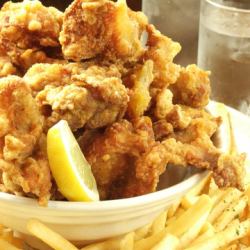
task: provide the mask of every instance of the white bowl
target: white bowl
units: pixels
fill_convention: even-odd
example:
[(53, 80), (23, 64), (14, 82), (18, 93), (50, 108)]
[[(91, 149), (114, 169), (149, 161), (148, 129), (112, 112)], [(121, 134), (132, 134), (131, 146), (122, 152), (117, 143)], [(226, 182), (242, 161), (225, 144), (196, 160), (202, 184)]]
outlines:
[[(50, 201), (47, 207), (42, 207), (38, 205), (37, 201), (29, 198), (19, 197), (5, 193), (0, 193), (0, 223), (21, 233), (27, 238), (28, 232), (26, 228), (27, 221), (31, 218), (37, 218), (69, 240), (79, 243), (98, 240), (123, 234), (129, 232), (149, 223), (161, 212), (176, 201), (201, 180), (206, 173), (196, 174), (174, 186), (149, 194), (137, 197), (117, 200), (96, 202), (87, 203), (81, 202)], [(186, 168), (177, 168), (178, 173), (175, 173), (175, 178), (183, 180), (183, 171)], [(31, 245), (36, 246), (37, 242), (30, 242)]]
[[(166, 183), (166, 178), (169, 180), (174, 179), (180, 183), (168, 188), (149, 194), (133, 198), (89, 203), (75, 202), (49, 201), (48, 207), (40, 207), (36, 200), (4, 193), (0, 193), (0, 223), (28, 236), (29, 234), (26, 229), (26, 224), (29, 218), (37, 218), (69, 240), (76, 242), (94, 241), (126, 233), (149, 223), (162, 211), (175, 202), (202, 179), (206, 173), (193, 174), (190, 178), (185, 179), (187, 173), (182, 171), (188, 171), (184, 168), (178, 168), (174, 178), (171, 172), (167, 171), (171, 178), (167, 175), (163, 179), (164, 185), (170, 185)], [(229, 107), (237, 145), (240, 151), (250, 151), (249, 147), (250, 135), (250, 119)]]

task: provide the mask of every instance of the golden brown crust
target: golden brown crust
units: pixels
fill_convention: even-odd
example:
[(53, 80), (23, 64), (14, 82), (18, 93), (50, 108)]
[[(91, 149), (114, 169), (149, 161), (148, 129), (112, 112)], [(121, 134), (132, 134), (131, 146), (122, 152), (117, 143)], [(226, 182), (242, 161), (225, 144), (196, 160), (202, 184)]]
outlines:
[(123, 117), (126, 111), (129, 98), (127, 89), (122, 83), (119, 72), (114, 65), (109, 67), (90, 66), (86, 68), (81, 64), (73, 64), (36, 64), (28, 71), (24, 78), (31, 88), (41, 111), (45, 117), (45, 128), (49, 128), (61, 119), (67, 120), (71, 128), (74, 131), (85, 126), (89, 128), (97, 128), (109, 125)]
[(63, 14), (55, 8), (51, 7), (48, 8), (44, 6), (38, 1), (33, 1), (25, 0), (24, 2), (18, 3), (9, 2), (5, 3), (0, 12), (0, 56), (8, 56), (13, 64), (20, 68), (21, 70), (26, 71), (34, 62), (50, 62), (52, 59), (48, 57), (43, 49), (49, 47), (58, 47), (59, 43), (58, 39), (61, 28)]
[[(26, 193), (32, 193), (40, 198), (40, 202), (44, 202), (49, 199), (50, 189), (50, 172), (48, 162), (45, 155), (39, 148), (39, 144), (43, 128), (43, 118), (40, 113), (37, 105), (31, 94), (31, 90), (22, 79), (16, 76), (10, 76), (5, 78), (0, 79), (0, 118), (1, 124), (0, 139), (2, 143), (0, 151), (1, 153), (0, 169), (2, 174), (2, 182), (5, 186), (6, 192), (17, 193), (23, 192)], [(33, 169), (28, 174), (27, 169)]]
[(90, 1), (76, 0), (66, 9), (63, 22), (63, 28), (60, 36), (60, 40), (65, 58), (77, 61), (84, 59), (94, 58), (98, 56), (114, 60), (121, 58), (127, 61), (139, 58), (144, 51), (140, 41), (141, 32), (147, 21), (145, 16), (143, 14), (135, 15), (128, 8), (125, 1), (120, 0), (115, 3), (107, 0), (94, 0)]
[(152, 25), (148, 25), (147, 28), (148, 37), (147, 44), (148, 48), (145, 53), (144, 57), (153, 61), (155, 66), (154, 67), (154, 75), (155, 77), (153, 85), (155, 87), (167, 87), (171, 84), (175, 83), (179, 76), (180, 66), (173, 63), (174, 57), (180, 52), (181, 48), (180, 43), (174, 42), (169, 38), (163, 35)]
[(154, 66), (152, 61), (151, 60), (147, 60), (143, 65), (138, 65), (129, 76), (129, 80), (127, 80), (127, 84), (131, 85), (130, 86), (129, 97), (130, 99), (128, 104), (127, 113), (129, 117), (133, 119), (134, 118), (143, 116), (144, 114), (148, 109), (150, 105), (151, 97), (149, 89), (150, 89), (150, 86), (153, 81), (154, 77), (153, 72), (153, 68)]
[[(143, 117), (133, 121), (133, 124), (125, 120), (118, 123), (114, 123), (111, 127), (107, 129), (103, 135), (95, 139), (88, 149), (84, 152), (88, 161), (91, 164), (92, 170), (96, 179), (99, 190), (101, 190), (101, 199), (114, 198), (119, 198), (123, 197), (123, 190), (129, 180), (127, 173), (135, 170), (134, 169), (135, 160), (141, 156), (144, 152), (154, 144), (152, 125), (150, 119), (147, 117)], [(116, 183), (120, 183), (119, 187)]]
[(207, 105), (209, 101), (210, 89), (209, 72), (204, 71), (200, 69), (195, 65), (190, 65), (180, 71), (180, 75), (175, 84), (171, 86), (174, 96), (174, 102), (189, 106), (196, 108), (201, 108)]

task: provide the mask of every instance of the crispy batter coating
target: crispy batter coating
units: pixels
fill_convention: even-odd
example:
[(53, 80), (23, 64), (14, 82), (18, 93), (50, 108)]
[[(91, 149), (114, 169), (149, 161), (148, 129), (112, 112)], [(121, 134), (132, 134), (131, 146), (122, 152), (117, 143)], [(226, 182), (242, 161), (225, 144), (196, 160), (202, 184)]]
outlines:
[(174, 57), (180, 52), (181, 48), (180, 43), (174, 42), (169, 38), (163, 35), (152, 25), (148, 25), (147, 28), (148, 37), (147, 44), (148, 48), (145, 53), (144, 57), (153, 61), (154, 63), (154, 74), (155, 78), (153, 84), (154, 87), (162, 88), (167, 87), (171, 84), (175, 83), (179, 76), (180, 72), (180, 66), (173, 63)]
[(141, 13), (136, 14), (130, 10), (128, 8), (125, 0), (119, 0), (116, 2), (105, 0), (93, 0), (89, 1), (83, 0), (76, 0), (66, 9), (63, 21), (63, 28), (60, 36), (60, 40), (65, 58), (74, 60), (75, 61), (92, 58), (99, 56), (113, 60), (120, 58), (127, 61), (131, 60), (135, 60), (141, 56), (144, 51), (143, 47), (140, 41), (141, 34), (147, 23), (147, 18)]
[(6, 2), (0, 12), (0, 54), (3, 56), (8, 56), (13, 63), (22, 69), (25, 70), (36, 62), (47, 62), (50, 60), (42, 49), (48, 47), (58, 47), (59, 43), (58, 39), (61, 28), (63, 14), (55, 8), (51, 7), (48, 8), (43, 6), (41, 2), (37, 1), (24, 0), (24, 1), (20, 3)]
[(133, 86), (130, 89), (129, 95), (130, 99), (128, 105), (127, 114), (128, 112), (129, 117), (134, 118), (138, 117), (143, 116), (145, 112), (149, 107), (151, 99), (150, 90), (149, 92), (150, 85), (153, 81), (154, 76), (153, 75), (153, 63), (151, 60), (147, 60), (141, 67), (141, 65), (134, 69), (132, 74), (130, 75), (129, 84)]
[(95, 128), (107, 126), (122, 118), (126, 112), (128, 100), (128, 92), (121, 80), (119, 71), (117, 71), (115, 66), (106, 67), (92, 66), (86, 68), (81, 64), (75, 64), (36, 64), (28, 71), (24, 78), (34, 92), (37, 103), (46, 120), (46, 128), (49, 128), (61, 119), (67, 120), (71, 128), (74, 131), (85, 126), (89, 128)]
[(163, 119), (172, 111), (174, 107), (173, 102), (173, 95), (171, 91), (167, 88), (165, 88), (160, 92), (159, 92), (155, 98), (155, 109), (154, 114), (157, 119)]
[(212, 137), (216, 132), (221, 122), (220, 117), (216, 118), (203, 110), (200, 111), (196, 109), (186, 108), (185, 112), (189, 112), (191, 118), (191, 122), (184, 130), (178, 131), (168, 136), (175, 139), (178, 143), (178, 150), (185, 150), (181, 153), (185, 158), (188, 164), (202, 168), (206, 168), (213, 171), (217, 184), (221, 187), (227, 187), (232, 186), (242, 189), (244, 186), (244, 179), (245, 171), (243, 167), (245, 159), (245, 155), (235, 153), (231, 154), (227, 153), (221, 153), (219, 149), (213, 144)]
[(56, 9), (52, 7), (47, 7), (43, 6), (41, 2), (36, 0), (34, 1), (25, 0), (21, 3), (17, 3), (9, 2), (5, 3), (0, 12), (0, 16), (1, 22), (0, 26), (1, 28), (1, 36), (5, 36), (5, 38), (11, 42), (16, 42), (18, 47), (22, 48), (26, 48), (34, 46), (39, 46), (44, 47), (51, 46), (53, 47), (58, 46), (58, 39), (62, 21), (62, 13)]
[(151, 192), (156, 190), (160, 175), (164, 172), (168, 164), (180, 165), (185, 167), (191, 165), (203, 169), (209, 169), (214, 171), (215, 179), (220, 186), (233, 186), (242, 187), (244, 173), (239, 166), (244, 162), (244, 155), (237, 155), (231, 156), (220, 153), (219, 149), (214, 146), (211, 140), (211, 136), (215, 133), (220, 119), (211, 118), (210, 125), (205, 119), (199, 118), (195, 119), (183, 134), (187, 137), (177, 136), (174, 134), (160, 143), (155, 141), (153, 136), (152, 125), (148, 117), (143, 117), (133, 121), (132, 124), (125, 120), (114, 124), (106, 130), (104, 134), (100, 136), (92, 138), (92, 142), (86, 150), (86, 144), (84, 150), (87, 159), (92, 167), (102, 199), (111, 199), (137, 196)]
[(39, 112), (37, 105), (31, 94), (31, 91), (24, 81), (20, 78), (16, 76), (10, 76), (0, 79), (0, 139), (1, 143), (0, 162), (0, 169), (2, 173), (2, 182), (4, 185), (7, 192), (16, 193), (16, 192), (31, 193), (39, 197), (40, 202), (43, 203), (49, 198), (50, 185), (50, 171), (46, 155), (43, 150), (39, 150), (43, 126), (43, 118)]
[(240, 189), (244, 189), (244, 183), (245, 169), (241, 166), (244, 166), (246, 158), (246, 154), (239, 154), (234, 153), (230, 154), (223, 154), (219, 157), (218, 162), (218, 167), (215, 169), (213, 169), (214, 177), (217, 184), (221, 187), (236, 187)]
[(200, 69), (195, 65), (190, 65), (180, 71), (180, 75), (176, 83), (171, 86), (174, 96), (174, 102), (177, 103), (182, 104), (196, 108), (201, 108), (207, 105), (209, 101), (210, 89), (209, 72), (204, 71)]
[(167, 120), (165, 119), (160, 119), (153, 123), (153, 128), (156, 140), (159, 141), (167, 137), (173, 133), (174, 133), (174, 129), (171, 123), (167, 122)]
[(146, 192), (151, 192), (155, 190), (159, 180), (159, 177), (165, 170), (168, 163), (185, 167), (189, 165), (199, 168), (212, 170), (217, 184), (221, 187), (229, 187), (233, 186), (241, 189), (244, 185), (244, 179), (243, 179), (245, 172), (241, 166), (245, 160), (245, 155), (243, 154), (237, 155), (221, 154), (217, 148), (207, 147), (198, 141), (188, 144), (177, 141), (173, 138), (164, 140), (161, 144), (157, 144), (136, 161), (136, 178), (130, 180), (126, 187), (124, 187), (122, 197), (129, 197), (145, 194), (145, 187), (151, 187), (151, 190), (146, 190)]
[[(97, 137), (84, 153), (88, 161), (91, 165), (92, 170), (96, 179), (99, 191), (102, 199), (119, 198), (123, 197), (123, 190), (129, 180), (129, 176), (136, 169), (135, 161), (155, 143), (153, 133), (151, 120), (147, 117), (143, 117), (135, 120), (131, 123), (126, 120), (123, 120), (110, 126), (102, 136)], [(149, 193), (150, 187), (145, 187)]]
[(4, 77), (10, 75), (14, 75), (18, 74), (18, 70), (16, 68), (12, 63), (9, 57), (7, 56), (0, 56), (0, 77)]

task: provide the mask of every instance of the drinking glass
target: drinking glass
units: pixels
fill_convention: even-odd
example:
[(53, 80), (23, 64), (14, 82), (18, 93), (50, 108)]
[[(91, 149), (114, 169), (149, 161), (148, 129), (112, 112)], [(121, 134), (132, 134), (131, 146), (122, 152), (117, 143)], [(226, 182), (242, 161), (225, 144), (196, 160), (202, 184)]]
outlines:
[(237, 109), (246, 114), (250, 115), (250, 0), (239, 0), (235, 1), (229, 0), (201, 0), (200, 21), (198, 57), (198, 65), (203, 68), (211, 71), (212, 98), (217, 101), (223, 102)]
[(191, 63), (197, 63), (198, 34), (199, 26), (199, 12), (200, 0), (142, 0), (142, 9), (144, 13), (148, 16), (149, 22), (153, 24), (165, 35), (180, 43), (182, 47), (182, 50), (176, 58), (175, 62), (184, 66)]

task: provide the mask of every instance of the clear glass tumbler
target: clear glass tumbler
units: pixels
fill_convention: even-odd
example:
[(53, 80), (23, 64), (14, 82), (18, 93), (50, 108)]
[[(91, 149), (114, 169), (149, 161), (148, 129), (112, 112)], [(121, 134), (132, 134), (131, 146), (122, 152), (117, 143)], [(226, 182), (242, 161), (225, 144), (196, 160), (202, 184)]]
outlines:
[(148, 16), (150, 23), (154, 24), (161, 32), (174, 40), (179, 42), (182, 46), (182, 50), (180, 54), (176, 57), (175, 61), (180, 64), (184, 66), (188, 64), (195, 63), (197, 62), (198, 35), (199, 27), (199, 20), (200, 0), (142, 0), (142, 9), (144, 13)]
[(217, 101), (223, 102), (237, 109), (246, 114), (250, 115), (250, 0), (201, 0), (200, 21), (198, 60), (198, 65), (203, 68), (211, 71), (212, 98)]

